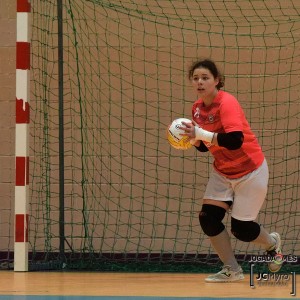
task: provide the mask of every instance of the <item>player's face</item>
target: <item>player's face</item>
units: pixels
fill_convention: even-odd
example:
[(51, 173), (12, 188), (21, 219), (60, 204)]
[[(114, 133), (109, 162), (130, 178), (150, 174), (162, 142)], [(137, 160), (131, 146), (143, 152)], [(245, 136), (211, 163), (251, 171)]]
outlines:
[(203, 98), (204, 99), (209, 99), (214, 98), (217, 92), (217, 90), (216, 86), (219, 82), (218, 78), (215, 78), (209, 70), (205, 68), (198, 68), (194, 70), (194, 71), (192, 79), (192, 83), (199, 97)]

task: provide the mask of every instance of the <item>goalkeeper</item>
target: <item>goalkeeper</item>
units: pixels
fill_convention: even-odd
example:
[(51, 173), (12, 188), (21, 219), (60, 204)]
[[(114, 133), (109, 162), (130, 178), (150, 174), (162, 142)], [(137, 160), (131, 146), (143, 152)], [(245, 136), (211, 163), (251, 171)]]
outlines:
[[(213, 247), (224, 265), (221, 271), (206, 278), (206, 282), (230, 282), (244, 279), (243, 271), (236, 259), (231, 245), (229, 235), (222, 221), (227, 211), (231, 209), (231, 232), (238, 239), (245, 242), (251, 242), (261, 246), (272, 256), (281, 255), (281, 241), (280, 236), (277, 232), (269, 233), (255, 221), (266, 197), (269, 173), (267, 163), (261, 148), (246, 119), (243, 110), (234, 96), (220, 89), (224, 86), (223, 77), (214, 62), (208, 58), (194, 63), (189, 70), (189, 78), (198, 96), (198, 100), (193, 105), (192, 109), (193, 123), (183, 123), (182, 129), (186, 132), (182, 134), (189, 137), (192, 144), (201, 152), (210, 151), (214, 158), (213, 166), (203, 199), (202, 209), (199, 215), (199, 220), (202, 230), (209, 238)], [(277, 272), (281, 267), (281, 263), (274, 259), (269, 263), (269, 269), (273, 272)]]

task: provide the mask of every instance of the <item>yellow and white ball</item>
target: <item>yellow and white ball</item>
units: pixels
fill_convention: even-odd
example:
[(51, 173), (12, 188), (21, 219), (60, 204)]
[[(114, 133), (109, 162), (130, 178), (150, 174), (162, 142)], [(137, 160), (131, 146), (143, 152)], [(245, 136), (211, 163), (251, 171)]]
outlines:
[(192, 145), (189, 141), (189, 137), (187, 136), (181, 136), (180, 134), (184, 133), (184, 131), (179, 127), (183, 127), (186, 126), (182, 124), (182, 122), (191, 123), (192, 123), (192, 121), (186, 118), (178, 118), (173, 121), (168, 127), (167, 131), (167, 135), (168, 141), (173, 148), (181, 150), (186, 150), (192, 147)]

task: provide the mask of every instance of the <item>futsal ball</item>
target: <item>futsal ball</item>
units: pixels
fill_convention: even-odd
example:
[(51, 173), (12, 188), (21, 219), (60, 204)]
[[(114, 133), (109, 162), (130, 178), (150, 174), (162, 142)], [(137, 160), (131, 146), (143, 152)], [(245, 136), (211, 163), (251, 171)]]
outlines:
[(181, 150), (186, 150), (192, 147), (191, 143), (189, 142), (189, 138), (190, 137), (186, 136), (179, 135), (185, 132), (179, 127), (183, 127), (186, 125), (182, 124), (182, 120), (183, 121), (187, 123), (192, 123), (192, 121), (188, 119), (184, 118), (178, 118), (173, 121), (168, 127), (167, 131), (167, 135), (168, 141), (173, 148)]

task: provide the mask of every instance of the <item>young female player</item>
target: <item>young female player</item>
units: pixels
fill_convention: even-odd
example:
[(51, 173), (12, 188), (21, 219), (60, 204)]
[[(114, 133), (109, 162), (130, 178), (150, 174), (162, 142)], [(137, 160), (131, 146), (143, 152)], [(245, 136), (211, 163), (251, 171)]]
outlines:
[[(234, 96), (220, 89), (224, 86), (223, 78), (215, 63), (208, 59), (195, 62), (188, 71), (189, 78), (198, 96), (198, 100), (194, 104), (192, 108), (193, 123), (183, 123), (182, 129), (185, 131), (185, 135), (190, 137), (190, 142), (201, 152), (210, 151), (214, 158), (213, 166), (206, 189), (203, 200), (202, 210), (199, 214), (199, 219), (202, 230), (209, 238), (213, 247), (224, 265), (223, 269), (219, 272), (206, 278), (206, 282), (228, 282), (240, 280), (244, 278), (243, 272), (234, 255), (228, 233), (222, 221), (227, 211), (231, 209), (231, 232), (238, 239), (245, 242), (253, 242), (265, 248), (268, 254), (275, 256), (281, 253), (281, 242), (279, 233), (269, 233), (255, 221), (266, 196), (268, 181), (268, 166), (261, 148), (246, 119), (243, 110)], [(276, 273), (282, 265), (276, 260), (268, 264), (271, 271)]]

